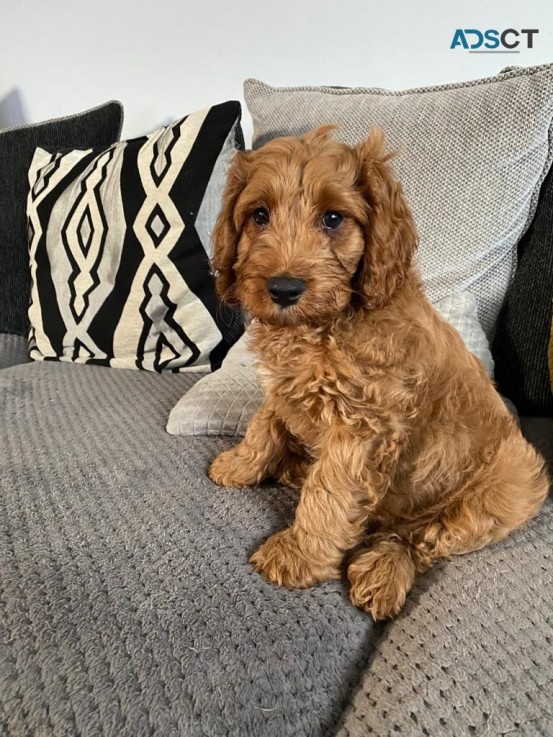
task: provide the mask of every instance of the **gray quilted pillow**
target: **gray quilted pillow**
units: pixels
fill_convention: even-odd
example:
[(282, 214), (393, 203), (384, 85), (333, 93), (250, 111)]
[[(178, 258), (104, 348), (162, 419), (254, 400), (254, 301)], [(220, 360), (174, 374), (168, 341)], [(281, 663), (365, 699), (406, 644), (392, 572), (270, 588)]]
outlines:
[[(171, 434), (242, 436), (264, 395), (257, 381), (254, 354), (247, 349), (247, 332), (230, 350), (221, 369), (199, 380), (179, 401), (170, 414), (166, 430)], [(434, 305), (446, 320), (457, 329), (470, 351), (482, 362), (488, 375), (493, 376), (493, 361), (485, 334), (478, 320), (476, 301), (472, 295), (464, 293), (442, 299)]]

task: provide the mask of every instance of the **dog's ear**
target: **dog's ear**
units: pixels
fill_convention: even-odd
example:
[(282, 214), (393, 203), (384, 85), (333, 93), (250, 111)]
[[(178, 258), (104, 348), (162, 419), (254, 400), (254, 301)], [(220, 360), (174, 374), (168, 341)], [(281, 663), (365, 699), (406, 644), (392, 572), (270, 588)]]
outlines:
[(302, 136), (302, 138), (306, 143), (311, 144), (316, 144), (320, 142), (323, 142), (332, 136), (333, 132), (337, 129), (338, 126), (334, 124), (326, 124), (310, 131)]
[(355, 148), (358, 159), (358, 184), (367, 203), (368, 216), (365, 231), (365, 250), (353, 281), (353, 290), (364, 306), (374, 308), (387, 304), (406, 278), (417, 244), (417, 234), (414, 221), (400, 184), (395, 177), (389, 162), (394, 154), (386, 154), (384, 148), (384, 135), (381, 129), (376, 127), (371, 130), (369, 137)]
[(236, 203), (247, 182), (250, 154), (245, 152), (237, 152), (234, 156), (228, 172), (227, 180), (222, 199), (222, 208), (219, 214), (212, 234), (213, 254), (211, 261), (211, 268), (215, 278), (216, 291), (220, 299), (229, 304), (234, 305), (238, 304), (234, 291), (235, 279), (235, 273), (233, 268), (236, 258), (241, 225), (237, 220), (235, 212)]

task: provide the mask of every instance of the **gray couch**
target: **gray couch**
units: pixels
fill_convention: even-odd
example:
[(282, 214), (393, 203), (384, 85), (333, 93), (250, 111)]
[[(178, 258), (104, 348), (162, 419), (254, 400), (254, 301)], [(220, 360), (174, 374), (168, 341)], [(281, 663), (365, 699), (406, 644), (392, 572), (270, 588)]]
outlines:
[[(249, 568), (248, 554), (264, 537), (291, 521), (296, 494), (269, 484), (249, 491), (216, 488), (205, 476), (209, 460), (233, 441), (222, 438), (186, 438), (167, 435), (165, 426), (169, 410), (199, 375), (164, 375), (61, 363), (28, 363), (24, 338), (0, 335), (0, 736), (5, 737), (119, 737), (172, 736), (301, 737), (374, 735), (378, 736), (553, 735), (553, 554), (553, 507), (550, 500), (533, 524), (497, 546), (441, 564), (420, 580), (398, 620), (379, 626), (349, 603), (343, 583), (329, 583), (302, 592), (269, 586)], [(525, 434), (553, 460), (553, 419), (522, 419)]]

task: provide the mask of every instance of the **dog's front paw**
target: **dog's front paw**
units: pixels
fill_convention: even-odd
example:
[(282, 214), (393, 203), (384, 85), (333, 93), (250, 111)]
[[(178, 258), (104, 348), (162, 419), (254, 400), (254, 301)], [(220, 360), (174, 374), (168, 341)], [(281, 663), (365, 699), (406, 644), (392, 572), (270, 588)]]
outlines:
[(228, 487), (245, 487), (253, 485), (258, 482), (258, 477), (238, 454), (235, 449), (231, 449), (220, 454), (212, 463), (208, 471), (209, 478), (217, 485)]
[(267, 581), (283, 586), (294, 588), (305, 588), (324, 581), (339, 578), (339, 572), (336, 566), (325, 564), (320, 564), (309, 559), (300, 552), (297, 542), (291, 530), (288, 529), (273, 535), (253, 554), (250, 560), (254, 567)]

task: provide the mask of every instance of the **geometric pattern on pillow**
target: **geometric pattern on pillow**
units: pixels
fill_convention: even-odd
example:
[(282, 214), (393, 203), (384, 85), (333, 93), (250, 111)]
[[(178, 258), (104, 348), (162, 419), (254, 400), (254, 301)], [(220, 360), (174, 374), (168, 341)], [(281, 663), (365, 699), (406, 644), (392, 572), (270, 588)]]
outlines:
[(103, 150), (53, 152), (37, 149), (29, 171), (28, 221), (32, 286), (30, 309), (30, 356), (36, 360), (57, 360), (155, 371), (212, 370), (219, 367), (229, 348), (243, 331), (240, 313), (219, 303), (208, 263), (211, 255), (211, 232), (219, 209), (229, 163), (236, 150), (243, 147), (239, 102), (228, 102), (190, 115), (144, 137), (114, 144)]
[[(179, 401), (171, 411), (167, 424), (167, 430), (170, 434), (191, 435), (243, 436), (253, 416), (263, 400), (263, 392), (257, 379), (255, 364), (256, 356), (248, 347), (248, 332), (232, 347), (222, 367), (216, 372), (199, 380)], [(481, 361), (488, 375), (493, 377), (493, 362), (486, 337), (477, 317), (476, 301), (472, 295), (465, 293), (446, 297), (433, 305), (437, 310), (459, 333), (469, 351)]]
[(30, 125), (22, 125), (0, 130), (0, 333), (14, 333), (26, 337), (29, 329), (28, 313), (30, 283), (25, 205), (28, 188), (28, 172), (35, 150), (39, 146), (53, 150), (80, 148), (102, 148), (119, 140), (123, 121), (123, 108), (120, 102), (112, 101), (83, 112)]
[(276, 137), (286, 135), (296, 136), (327, 122), (339, 125), (334, 137), (352, 146), (366, 137), (373, 124), (383, 128), (389, 150), (398, 152), (392, 163), (409, 201), (421, 240), (417, 257), (425, 288), (432, 302), (451, 294), (469, 291), (477, 299), (479, 319), (490, 341), (493, 337), (496, 320), (516, 265), (516, 245), (533, 218), (540, 188), (553, 160), (553, 64), (527, 68), (517, 68), (494, 77), (433, 87), (393, 91), (375, 88), (339, 88), (307, 86), (276, 88), (253, 79), (244, 83), (245, 100), (254, 122), (253, 149)]

